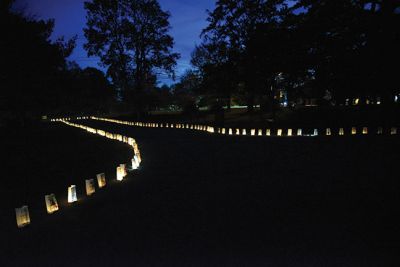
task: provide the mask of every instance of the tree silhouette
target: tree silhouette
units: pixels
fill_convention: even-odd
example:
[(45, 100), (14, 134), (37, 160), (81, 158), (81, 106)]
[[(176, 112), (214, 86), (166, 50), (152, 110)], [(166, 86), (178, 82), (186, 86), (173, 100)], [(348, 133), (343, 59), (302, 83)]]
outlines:
[[(323, 0), (268, 1), (250, 0), (219, 0), (208, 18), (209, 25), (203, 30), (203, 42), (193, 53), (192, 64), (201, 70), (203, 85), (210, 81), (209, 91), (215, 91), (213, 87), (228, 88), (230, 92), (244, 90), (247, 97), (248, 110), (251, 111), (255, 102), (262, 102), (263, 98), (273, 107), (277, 76), (285, 80), (283, 84), (290, 97), (306, 96), (322, 100), (328, 91), (336, 101), (342, 102), (347, 98), (374, 98), (379, 95), (388, 100), (398, 94), (397, 69), (393, 67), (400, 61), (398, 50), (400, 43), (400, 9), (400, 2), (395, 0), (384, 1), (378, 0), (339, 0), (335, 1)], [(224, 81), (223, 77), (230, 77)]]
[[(208, 20), (209, 24), (203, 31), (204, 41), (206, 45), (211, 42), (217, 48), (223, 48), (228, 52), (221, 52), (226, 54), (224, 62), (225, 68), (237, 78), (236, 84), (243, 83), (246, 89), (248, 100), (248, 106), (249, 112), (253, 110), (254, 103), (257, 89), (254, 85), (252, 77), (249, 75), (251, 66), (247, 66), (248, 61), (246, 57), (246, 53), (251, 36), (254, 35), (258, 25), (277, 23), (280, 19), (281, 14), (286, 10), (286, 1), (282, 0), (238, 0), (219, 0), (216, 4), (216, 8), (208, 14)], [(232, 85), (226, 85), (227, 89)]]
[(0, 76), (0, 87), (1, 115), (3, 119), (16, 122), (23, 125), (28, 118), (37, 118), (54, 109), (59, 100), (56, 90), (59, 75), (66, 67), (66, 58), (71, 54), (75, 44), (75, 38), (65, 42), (62, 37), (54, 42), (50, 39), (54, 26), (54, 20), (49, 20), (45, 21), (27, 17), (20, 12), (13, 11), (12, 8), (14, 1), (2, 1), (0, 8), (0, 25), (2, 32), (0, 55), (0, 69), (2, 70)]
[(132, 104), (132, 100), (138, 110), (142, 109), (140, 101), (144, 90), (154, 86), (155, 76), (158, 71), (166, 71), (170, 77), (174, 77), (174, 70), (179, 54), (171, 52), (174, 42), (172, 37), (168, 33), (170, 27), (169, 20), (170, 14), (163, 11), (156, 0), (94, 0), (85, 2), (85, 8), (87, 12), (87, 26), (84, 30), (88, 42), (84, 45), (90, 56), (99, 56), (104, 66), (108, 68), (107, 75), (126, 93), (125, 95)]

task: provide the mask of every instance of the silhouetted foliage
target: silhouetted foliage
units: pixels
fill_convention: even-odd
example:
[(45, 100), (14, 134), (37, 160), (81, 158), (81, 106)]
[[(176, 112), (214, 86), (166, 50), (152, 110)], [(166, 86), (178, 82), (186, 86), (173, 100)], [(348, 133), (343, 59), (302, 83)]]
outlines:
[(80, 114), (101, 114), (108, 113), (110, 108), (115, 101), (115, 91), (110, 83), (105, 76), (103, 72), (95, 68), (87, 67), (89, 68), (82, 69), (75, 63), (70, 63), (67, 69), (61, 78), (62, 82), (60, 85), (60, 90), (59, 94), (63, 96), (61, 104), (59, 103), (58, 109), (61, 114), (69, 114), (73, 115)]
[(107, 74), (124, 93), (125, 99), (134, 104), (138, 110), (143, 109), (143, 101), (146, 97), (144, 91), (155, 87), (157, 71), (165, 71), (169, 76), (174, 77), (174, 70), (179, 54), (172, 52), (173, 39), (168, 33), (170, 27), (169, 20), (170, 14), (163, 11), (156, 0), (94, 0), (85, 2), (85, 8), (87, 12), (87, 27), (84, 32), (88, 42), (85, 46), (89, 56), (99, 56), (104, 66), (108, 67)]
[(1, 109), (0, 113), (3, 120), (13, 121), (16, 123), (24, 124), (27, 118), (36, 118), (52, 110), (56, 107), (59, 100), (59, 96), (57, 92), (57, 79), (66, 66), (66, 59), (71, 53), (75, 45), (75, 38), (65, 42), (62, 38), (54, 42), (49, 39), (51, 35), (54, 27), (54, 20), (49, 20), (45, 21), (27, 17), (20, 13), (12, 10), (13, 1), (2, 1), (0, 13), (0, 26), (2, 30), (0, 57), (0, 67), (1, 71), (0, 82), (1, 89), (0, 94)]
[(285, 0), (265, 0), (261, 1), (257, 0), (244, 0), (240, 1), (232, 0), (218, 0), (214, 11), (210, 12), (208, 17), (209, 25), (204, 29), (202, 34), (204, 38), (204, 47), (208, 47), (219, 52), (212, 52), (220, 55), (218, 63), (216, 67), (216, 72), (222, 74), (219, 76), (227, 78), (225, 80), (217, 79), (225, 85), (219, 85), (220, 88), (224, 88), (225, 93), (230, 97), (230, 93), (235, 85), (237, 86), (241, 83), (244, 85), (248, 100), (249, 111), (253, 109), (257, 85), (251, 84), (254, 80), (251, 74), (254, 70), (254, 66), (249, 61), (246, 54), (250, 39), (257, 29), (258, 25), (277, 23), (285, 10)]
[(75, 46), (76, 37), (66, 41), (61, 37), (52, 42), (51, 36), (54, 26), (54, 20), (45, 21), (26, 16), (20, 12), (13, 10), (13, 1), (2, 1), (0, 8), (0, 25), (3, 30), (2, 34), (0, 54), (0, 64), (2, 72), (0, 78), (0, 124), (11, 123), (18, 125), (25, 125), (28, 121), (37, 120), (44, 115), (54, 116), (94, 114), (107, 112), (115, 97), (112, 87), (102, 71), (92, 68), (82, 70), (76, 63), (67, 61)]
[(178, 107), (182, 109), (188, 113), (193, 113), (197, 108), (197, 97), (199, 93), (200, 85), (200, 81), (199, 77), (197, 73), (191, 70), (187, 70), (182, 76), (180, 82), (176, 84), (172, 87), (173, 99), (173, 103)]
[[(283, 86), (292, 100), (299, 98), (308, 97), (320, 99), (321, 103), (325, 100), (327, 92), (333, 96), (334, 100), (341, 102), (346, 98), (373, 98), (380, 96), (388, 100), (393, 100), (393, 96), (399, 93), (396, 64), (400, 62), (398, 50), (400, 43), (400, 2), (395, 0), (384, 1), (352, 0), (331, 1), (327, 0), (266, 1), (252, 0), (218, 0), (214, 10), (208, 13), (208, 25), (203, 31), (203, 43), (196, 48), (192, 56), (192, 64), (200, 71), (204, 93), (214, 94), (217, 99), (224, 95), (230, 98), (235, 93), (245, 95), (250, 112), (256, 102), (276, 107), (275, 98), (279, 86)], [(277, 84), (277, 76), (285, 78), (283, 83)]]

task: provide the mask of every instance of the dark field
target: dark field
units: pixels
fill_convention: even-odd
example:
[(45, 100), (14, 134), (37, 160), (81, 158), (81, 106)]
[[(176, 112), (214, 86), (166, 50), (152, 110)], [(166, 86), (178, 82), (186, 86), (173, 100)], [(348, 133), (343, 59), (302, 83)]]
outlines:
[[(14, 147), (15, 137), (5, 144), (7, 160), (3, 167), (2, 197), (0, 266), (7, 266), (207, 266), (399, 266), (400, 236), (400, 222), (398, 218), (400, 202), (399, 136), (373, 136), (300, 138), (239, 137), (218, 136), (186, 130), (137, 128), (93, 121), (81, 121), (80, 123), (133, 137), (137, 140), (143, 159), (141, 169), (120, 183), (109, 181), (115, 179), (115, 165), (130, 160), (132, 153), (126, 145), (59, 124), (46, 125), (28, 138), (22, 134), (23, 144)], [(82, 194), (85, 179), (105, 170), (108, 184), (106, 188), (70, 207), (66, 203), (66, 186), (76, 183)], [(32, 224), (24, 229), (16, 229), (14, 207), (29, 204)], [(45, 215), (44, 197), (45, 193), (57, 193), (61, 211), (53, 215)]]

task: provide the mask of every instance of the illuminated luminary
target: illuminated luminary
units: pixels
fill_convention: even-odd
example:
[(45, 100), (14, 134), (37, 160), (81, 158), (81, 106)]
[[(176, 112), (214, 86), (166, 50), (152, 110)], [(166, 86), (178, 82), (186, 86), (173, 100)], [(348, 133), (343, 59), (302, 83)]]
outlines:
[(313, 136), (318, 136), (318, 129), (314, 129)]
[(352, 127), (351, 132), (352, 135), (356, 135), (357, 133), (357, 128), (356, 127)]
[(392, 135), (396, 135), (397, 133), (397, 128), (396, 127), (392, 127), (390, 131), (391, 136)]
[(134, 146), (132, 145), (136, 144), (136, 140), (133, 138), (129, 138), (128, 140), (128, 144)]
[(233, 131), (230, 127), (229, 130), (229, 135), (233, 135)]
[(30, 224), (30, 218), (28, 206), (22, 206), (21, 208), (17, 208), (15, 209), (16, 213), (16, 219), (18, 228), (22, 228)]
[(137, 156), (135, 154), (131, 161), (133, 171), (134, 170), (135, 170), (139, 168), (139, 164), (140, 164)]
[(135, 155), (137, 155), (139, 159), (139, 163), (141, 163), (141, 158), (139, 149), (137, 144), (135, 143), (133, 146)]
[(118, 181), (122, 181), (124, 179), (125, 175), (124, 176), (125, 171), (124, 171), (123, 167), (119, 166), (117, 168), (117, 179)]
[(288, 129), (287, 134), (287, 136), (292, 136), (293, 134), (293, 130), (292, 129)]
[(96, 175), (97, 179), (98, 187), (101, 188), (105, 187), (106, 185), (106, 180), (105, 173), (101, 173)]
[(383, 134), (383, 128), (382, 127), (378, 127), (377, 132), (378, 136), (379, 135)]
[(76, 186), (74, 185), (70, 185), (72, 186), (68, 187), (68, 203), (72, 203), (77, 201), (77, 197)]
[(226, 129), (224, 128), (221, 129), (221, 134), (225, 135), (226, 133)]
[(302, 129), (297, 129), (297, 136), (302, 136)]
[(271, 136), (271, 130), (270, 129), (266, 129), (266, 136)]
[(263, 134), (262, 129), (259, 129), (258, 132), (258, 136), (262, 136)]
[(363, 127), (362, 132), (363, 135), (367, 135), (368, 133), (368, 128), (367, 127)]
[(255, 129), (251, 129), (251, 136), (255, 136), (256, 132), (256, 130)]
[(358, 99), (353, 99), (353, 105), (358, 105), (360, 100), (361, 99), (356, 98)]
[(339, 130), (339, 135), (342, 136), (344, 135), (344, 130), (345, 129), (341, 128)]
[(85, 180), (86, 190), (86, 194), (89, 196), (95, 193), (95, 188), (94, 179), (87, 179), (89, 180)]
[(127, 171), (126, 164), (120, 164), (120, 166), (123, 170), (124, 177), (127, 176)]
[(194, 130), (192, 129), (194, 128), (193, 125), (190, 125), (190, 129)]
[(246, 129), (242, 129), (242, 135), (245, 135), (243, 136), (247, 135)]
[(238, 129), (236, 129), (236, 135), (240, 135), (240, 130)]
[(47, 210), (47, 213), (50, 214), (54, 213), (54, 212), (58, 211), (59, 208), (58, 205), (56, 198), (54, 194), (50, 194), (45, 196), (45, 202)]
[(277, 136), (282, 136), (282, 131), (283, 133), (282, 129), (278, 129), (277, 132)]
[(329, 128), (326, 129), (326, 134), (327, 136), (331, 136), (331, 129)]

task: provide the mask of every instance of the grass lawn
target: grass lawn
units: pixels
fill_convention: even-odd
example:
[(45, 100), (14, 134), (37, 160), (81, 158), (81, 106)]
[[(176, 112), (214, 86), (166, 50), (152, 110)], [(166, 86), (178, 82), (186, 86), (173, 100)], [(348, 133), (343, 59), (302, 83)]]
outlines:
[[(138, 128), (96, 121), (80, 121), (83, 124), (134, 137), (138, 142), (143, 158), (142, 168), (121, 183), (113, 183), (103, 191), (83, 200), (72, 207), (63, 207), (54, 215), (44, 215), (44, 186), (58, 179), (51, 188), (61, 188), (61, 193), (71, 182), (84, 184), (84, 178), (105, 170), (109, 179), (114, 173), (115, 166), (131, 157), (127, 146), (59, 124), (49, 124), (35, 134), (36, 138), (29, 137), (8, 156), (26, 164), (7, 163), (5, 169), (18, 170), (19, 175), (9, 176), (14, 172), (6, 171), (3, 179), (7, 182), (8, 197), (14, 196), (13, 192), (23, 181), (30, 184), (24, 193), (39, 199), (39, 205), (32, 210), (32, 225), (25, 229), (16, 229), (13, 210), (2, 209), (2, 222), (1, 254), (2, 266), (50, 265), (63, 266), (99, 265), (104, 266), (346, 266), (397, 266), (400, 236), (398, 213), (400, 201), (399, 159), (400, 138), (396, 136), (375, 136), (299, 138), (235, 137), (212, 135), (187, 130)], [(52, 163), (51, 174), (45, 174), (47, 163)], [(37, 157), (42, 161), (22, 161)], [(32, 167), (37, 169), (26, 177)]]

